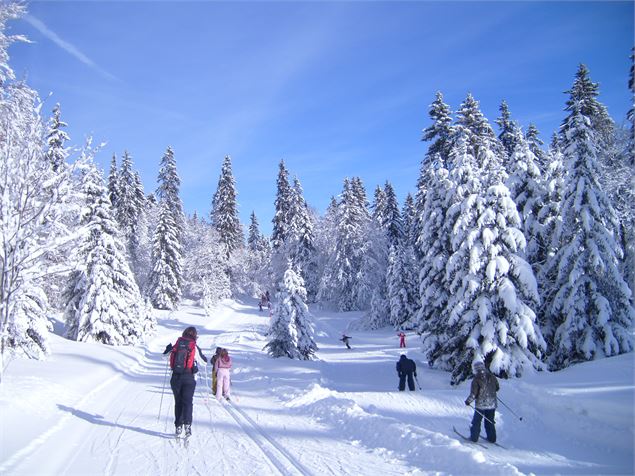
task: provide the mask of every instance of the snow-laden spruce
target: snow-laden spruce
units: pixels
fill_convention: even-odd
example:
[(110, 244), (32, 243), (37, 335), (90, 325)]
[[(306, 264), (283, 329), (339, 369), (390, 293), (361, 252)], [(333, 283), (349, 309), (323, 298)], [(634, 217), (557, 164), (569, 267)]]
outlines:
[(182, 203), (179, 195), (180, 179), (177, 172), (176, 163), (172, 149), (168, 147), (162, 159), (158, 177), (159, 186), (156, 194), (160, 198), (158, 223), (155, 229), (153, 239), (152, 265), (148, 287), (148, 294), (151, 298), (152, 304), (161, 309), (174, 309), (180, 300), (183, 286), (182, 255), (185, 221)]
[(537, 159), (524, 138), (520, 129), (515, 128), (514, 147), (509, 159), (508, 177), (506, 183), (512, 198), (516, 205), (521, 219), (522, 229), (527, 240), (526, 255), (527, 261), (532, 264), (537, 262), (540, 257), (540, 243), (538, 237), (538, 226), (537, 217), (542, 207), (545, 193), (541, 178), (541, 172), (537, 164)]
[(457, 384), (471, 375), (471, 363), (478, 359), (488, 359), (492, 371), (500, 375), (519, 376), (527, 366), (541, 367), (540, 358), (545, 345), (536, 321), (535, 308), (539, 301), (536, 281), (531, 266), (521, 257), (526, 244), (515, 203), (511, 200), (508, 188), (501, 182), (504, 178), (492, 139), (491, 128), (468, 129), (462, 119), (469, 117), (471, 124), (482, 122), (478, 104), (469, 95), (460, 112), (467, 111), (469, 115), (460, 118), (452, 158), (453, 167), (450, 173), (452, 185), (446, 219), (450, 221), (452, 253), (446, 265), (446, 284), (449, 295), (446, 309), (424, 340), (424, 346), (431, 364), (452, 371), (452, 382)]
[(320, 283), (320, 295), (329, 297), (331, 302), (341, 311), (346, 311), (362, 309), (367, 307), (370, 302), (362, 302), (363, 308), (359, 307), (360, 299), (369, 298), (372, 293), (364, 286), (360, 287), (358, 280), (363, 258), (364, 245), (367, 241), (365, 236), (370, 220), (364, 187), (360, 179), (355, 177), (351, 179), (345, 178), (342, 192), (337, 206), (334, 250), (329, 259)]
[(84, 342), (97, 342), (112, 345), (131, 345), (142, 341), (155, 327), (154, 319), (143, 301), (126, 258), (117, 223), (114, 219), (102, 175), (89, 158), (83, 165), (83, 183), (82, 188), (85, 198), (85, 207), (83, 211), (81, 224), (85, 231), (85, 238), (77, 253), (84, 258), (84, 266), (73, 273), (69, 286), (68, 301), (65, 312), (67, 338)]
[(311, 359), (317, 349), (314, 339), (314, 331), (306, 300), (306, 293), (301, 276), (290, 267), (284, 273), (283, 281), (279, 285), (280, 290), (276, 295), (277, 302), (273, 309), (272, 320), (268, 333), (269, 341), (265, 348), (272, 357), (281, 357), (286, 356), (290, 358), (305, 359)]
[(391, 247), (388, 260), (387, 280), (387, 290), (390, 309), (390, 322), (396, 328), (406, 327), (406, 323), (410, 323), (414, 318), (418, 307), (417, 276), (415, 270), (414, 261), (415, 261), (413, 248), (402, 241), (402, 242)]
[(173, 211), (168, 201), (164, 199), (160, 203), (159, 220), (154, 234), (152, 256), (153, 267), (150, 276), (148, 286), (148, 294), (154, 307), (166, 310), (176, 309), (182, 294), (182, 253), (176, 224), (174, 220)]
[(244, 246), (244, 238), (242, 228), (238, 216), (238, 212), (237, 195), (230, 157), (226, 156), (223, 163), (218, 183), (217, 189), (213, 196), (211, 216), (212, 223), (218, 232), (221, 242), (225, 248), (224, 253), (228, 259), (233, 252)]
[(67, 127), (67, 124), (61, 120), (61, 108), (59, 103), (54, 106), (53, 112), (48, 124), (48, 130), (46, 136), (48, 148), (46, 154), (47, 159), (51, 164), (54, 171), (57, 171), (64, 166), (66, 160), (69, 155), (69, 149), (65, 147), (65, 143), (70, 140), (69, 135), (62, 129)]
[(563, 151), (567, 170), (562, 205), (562, 222), (555, 232), (560, 248), (548, 263), (544, 276), (554, 278), (546, 295), (546, 314), (544, 331), (550, 345), (550, 368), (560, 369), (572, 363), (631, 351), (633, 347), (631, 333), (635, 312), (631, 303), (631, 292), (619, 271), (619, 262), (622, 251), (614, 235), (618, 225), (614, 210), (598, 182), (598, 150), (602, 142), (594, 125), (594, 117), (601, 108), (596, 107), (597, 84), (591, 82), (586, 69), (582, 64), (577, 73), (566, 108), (569, 113), (561, 128)]

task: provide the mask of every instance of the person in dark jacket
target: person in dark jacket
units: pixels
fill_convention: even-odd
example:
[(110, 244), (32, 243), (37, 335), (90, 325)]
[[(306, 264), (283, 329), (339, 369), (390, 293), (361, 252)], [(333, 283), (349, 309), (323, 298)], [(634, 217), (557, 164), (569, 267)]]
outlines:
[(341, 339), (339, 340), (343, 341), (347, 348), (347, 349), (351, 349), (351, 347), (349, 343), (349, 340), (353, 337), (348, 336), (345, 334), (343, 334)]
[[(193, 407), (193, 399), (196, 386), (196, 381), (194, 376), (198, 369), (194, 360), (194, 364), (189, 368), (185, 368), (181, 374), (173, 371), (170, 382), (175, 401), (175, 433), (178, 438), (184, 432), (186, 437), (191, 436), (191, 431)], [(195, 327), (187, 327), (183, 332), (182, 339), (196, 342), (198, 335)], [(205, 363), (209, 362), (207, 358), (202, 352), (199, 346), (195, 345), (200, 357)], [(170, 353), (174, 347), (172, 344), (168, 344), (163, 353), (165, 355)]]
[(470, 407), (473, 400), (475, 409), (470, 429), (470, 437), (472, 441), (477, 442), (480, 434), (481, 422), (485, 418), (485, 428), (487, 440), (493, 443), (496, 443), (495, 411), (497, 404), (497, 392), (499, 389), (499, 384), (497, 378), (487, 369), (482, 361), (477, 361), (473, 363), (473, 370), (474, 376), (472, 381), (470, 394), (464, 403)]
[(399, 377), (399, 391), (405, 391), (406, 378), (408, 382), (408, 387), (410, 391), (415, 391), (415, 385), (413, 377), (417, 376), (416, 368), (416, 364), (413, 359), (408, 359), (405, 354), (402, 354), (399, 360), (396, 365), (396, 369)]

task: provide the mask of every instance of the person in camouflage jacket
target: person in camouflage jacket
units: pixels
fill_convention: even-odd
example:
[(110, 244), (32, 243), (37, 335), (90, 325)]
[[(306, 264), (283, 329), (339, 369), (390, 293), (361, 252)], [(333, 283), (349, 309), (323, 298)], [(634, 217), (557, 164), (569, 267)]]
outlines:
[(475, 401), (475, 409), (470, 430), (470, 439), (475, 442), (479, 439), (482, 418), (485, 418), (485, 428), (487, 440), (493, 443), (496, 443), (495, 410), (497, 406), (497, 392), (499, 389), (499, 384), (497, 378), (487, 370), (483, 362), (478, 361), (473, 364), (474, 376), (471, 385), (471, 392), (465, 402), (466, 405), (471, 406), (472, 402)]

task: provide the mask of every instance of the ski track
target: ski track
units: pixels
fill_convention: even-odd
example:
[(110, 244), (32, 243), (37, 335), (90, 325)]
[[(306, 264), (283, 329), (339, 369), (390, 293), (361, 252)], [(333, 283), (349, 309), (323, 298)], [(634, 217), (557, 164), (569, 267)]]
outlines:
[(232, 404), (223, 404), (224, 408), (232, 417), (245, 433), (259, 448), (271, 464), (284, 476), (292, 476), (297, 474), (304, 475), (312, 474), (286, 450), (271, 437), (264, 432), (245, 412)]

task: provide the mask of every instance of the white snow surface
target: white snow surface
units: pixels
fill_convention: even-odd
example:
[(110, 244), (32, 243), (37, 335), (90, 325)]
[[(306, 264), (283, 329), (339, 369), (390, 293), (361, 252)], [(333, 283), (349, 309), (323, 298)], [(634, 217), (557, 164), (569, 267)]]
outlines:
[[(316, 325), (317, 359), (312, 362), (270, 357), (263, 350), (269, 315), (248, 299), (243, 302), (225, 300), (211, 317), (195, 305), (184, 303), (177, 312), (157, 311), (158, 333), (143, 347), (118, 347), (70, 341), (55, 334), (51, 340), (52, 355), (47, 361), (15, 360), (10, 363), (0, 390), (0, 475), (252, 475), (551, 474), (634, 474), (634, 366), (632, 353), (577, 365), (556, 373), (533, 373), (519, 379), (501, 381), (499, 396), (522, 420), (501, 405), (497, 414), (498, 439), (503, 448), (484, 443), (486, 448), (462, 441), (452, 430), (453, 425), (466, 435), (472, 413), (463, 403), (469, 392), (469, 381), (451, 388), (449, 373), (429, 369), (420, 353), (416, 334), (407, 335), (407, 355), (416, 361), (421, 390), (398, 392), (395, 365), (401, 353), (398, 336), (391, 330), (352, 333), (351, 351), (337, 339), (359, 313), (334, 313), (312, 310)], [(233, 359), (231, 403), (218, 403), (208, 391), (210, 365), (202, 366), (194, 399), (193, 434), (187, 447), (173, 437), (173, 400), (168, 381), (162, 393), (168, 363), (160, 352), (189, 325), (198, 326), (200, 346), (209, 358), (217, 345), (228, 348)], [(56, 323), (56, 334), (63, 334), (62, 323)]]

